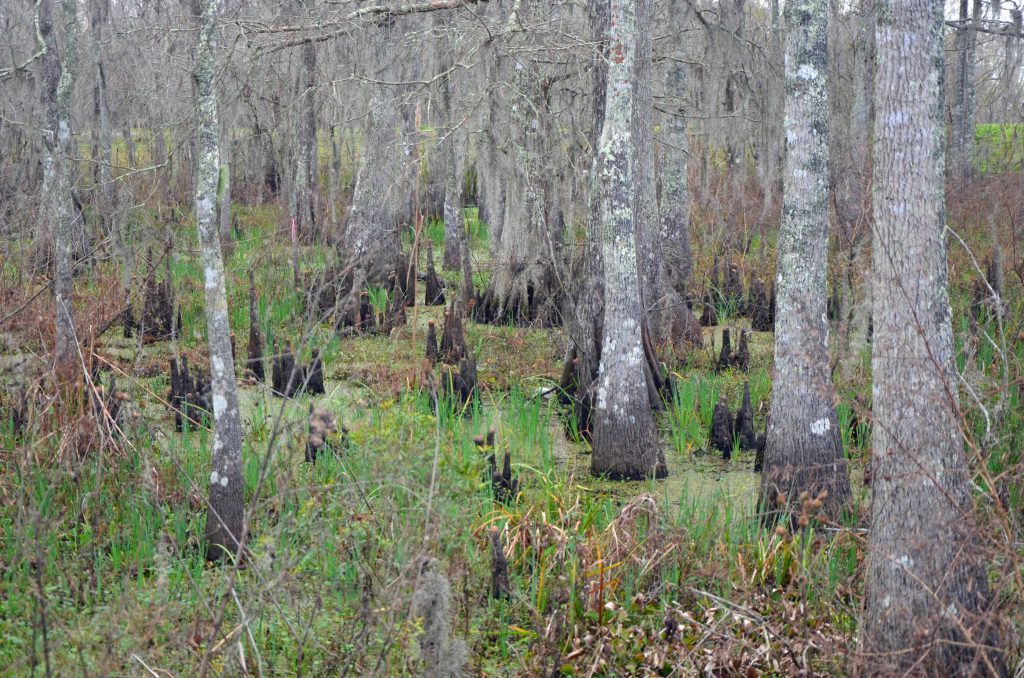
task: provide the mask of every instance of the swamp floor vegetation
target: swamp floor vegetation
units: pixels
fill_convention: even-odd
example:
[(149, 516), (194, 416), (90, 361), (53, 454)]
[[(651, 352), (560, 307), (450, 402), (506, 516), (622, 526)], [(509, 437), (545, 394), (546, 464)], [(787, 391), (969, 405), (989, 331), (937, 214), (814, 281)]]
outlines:
[[(423, 348), (429, 321), (441, 324), (444, 307), (410, 307), (407, 323), (387, 336), (332, 336), (329, 326), (306, 324), (303, 297), (292, 288), (289, 247), (272, 208), (236, 208), (242, 233), (227, 262), (229, 304), (241, 368), (248, 329), (248, 271), (254, 270), (266, 345), (288, 339), (323, 351), (325, 395), (275, 398), (268, 386), (240, 377), (249, 549), (244, 567), (210, 567), (201, 546), (212, 434), (201, 427), (176, 433), (167, 405), (167, 363), (177, 353), (204, 365), (205, 324), (194, 234), (186, 223), (158, 226), (175, 241), (170, 268), (181, 311), (181, 342), (140, 343), (111, 330), (98, 339), (93, 353), (124, 391), (129, 412), (120, 435), (83, 453), (67, 443), (71, 426), (46, 399), (31, 399), (35, 425), (19, 432), (8, 407), (0, 429), (0, 673), (6, 675), (322, 675), (432, 675), (420, 647), (431, 632), (465, 644), (466, 675), (837, 675), (849, 671), (862, 592), (866, 501), (863, 468), (871, 442), (854, 397), (865, 383), (840, 384), (840, 413), (857, 500), (847, 521), (797, 532), (763, 530), (753, 512), (758, 485), (753, 452), (735, 449), (730, 462), (707, 450), (712, 411), (721, 396), (735, 409), (749, 380), (757, 431), (763, 431), (770, 393), (772, 337), (753, 332), (749, 372), (714, 370), (723, 327), (750, 327), (722, 307), (718, 326), (705, 329), (705, 346), (671, 367), (676, 391), (658, 417), (670, 473), (666, 480), (628, 483), (602, 481), (589, 474), (589, 456), (555, 390), (565, 346), (562, 330), (466, 324), (466, 344), (476, 354), (481, 394), (466, 407), (430, 394)], [(40, 329), (3, 335), (3, 382), (16, 384), (44, 351), (46, 295), (29, 306)], [(97, 328), (117, 306), (106, 297), (114, 276), (102, 267), (77, 281), (76, 303)], [(335, 415), (339, 424), (312, 465), (304, 461), (310, 403)], [(508, 451), (519, 494), (505, 503), (495, 502), (486, 455)], [(492, 528), (508, 564), (508, 595), (492, 592)], [(447, 623), (433, 624), (420, 613), (424, 586), (436, 580)], [(478, 282), (486, 283), (487, 232), (471, 217)], [(303, 249), (303, 270), (314, 272), (327, 265), (321, 250)], [(982, 350), (969, 357), (985, 375), (995, 358)], [(495, 451), (475, 441), (495, 431)], [(999, 453), (990, 457), (993, 472), (1008, 465)], [(137, 235), (157, 232), (156, 216)], [(1020, 415), (1015, 388), (1007, 407)], [(427, 235), (444, 238), (436, 223)]]

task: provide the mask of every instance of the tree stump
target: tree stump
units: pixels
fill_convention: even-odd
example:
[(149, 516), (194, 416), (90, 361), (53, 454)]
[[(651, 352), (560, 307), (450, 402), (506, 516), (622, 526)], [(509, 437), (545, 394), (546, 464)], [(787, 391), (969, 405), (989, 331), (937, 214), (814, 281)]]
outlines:
[(767, 437), (766, 433), (762, 433), (757, 437), (756, 446), (756, 450), (754, 467), (753, 471), (759, 473), (763, 471), (764, 454), (766, 446)]
[(734, 262), (730, 263), (725, 277), (723, 293), (726, 301), (730, 306), (738, 310), (742, 309), (746, 304), (744, 297), (742, 282), (738, 265)]
[(170, 359), (170, 372), (171, 392), (168, 400), (175, 414), (175, 431), (182, 431), (186, 421), (193, 426), (203, 425), (210, 410), (210, 385), (205, 373), (199, 372), (194, 376), (190, 373), (187, 357), (182, 356), (180, 364), (176, 359)]
[(135, 331), (139, 329), (139, 324), (135, 319), (130, 292), (125, 293), (125, 307), (121, 314), (120, 320), (122, 325), (123, 337), (127, 339), (134, 336)]
[(469, 403), (475, 394), (477, 386), (477, 379), (475, 359), (471, 356), (465, 356), (459, 363), (458, 371), (453, 367), (448, 367), (445, 372), (443, 388), (445, 393), (449, 395), (460, 409)]
[(720, 262), (716, 256), (710, 274), (709, 281), (705, 288), (705, 291), (702, 298), (702, 314), (700, 320), (700, 324), (705, 327), (717, 325), (719, 321), (717, 313), (717, 305), (722, 295), (722, 290), (720, 276)]
[(304, 383), (306, 392), (312, 395), (321, 395), (325, 393), (324, 377), (322, 367), (322, 357), (319, 350), (314, 349), (312, 359), (309, 367), (301, 370), (305, 375)]
[[(151, 260), (152, 252), (147, 251), (148, 273), (145, 285), (141, 322), (144, 343), (150, 343), (175, 338), (174, 303), (170, 269), (170, 250), (165, 253), (167, 260), (165, 278), (159, 282), (156, 277), (156, 267)], [(180, 312), (177, 327), (180, 330)]]
[(275, 341), (275, 355), (272, 362), (272, 392), (280, 397), (292, 398), (301, 386), (305, 376), (298, 373), (291, 347), (290, 341), (286, 339), (283, 351), (278, 354)]

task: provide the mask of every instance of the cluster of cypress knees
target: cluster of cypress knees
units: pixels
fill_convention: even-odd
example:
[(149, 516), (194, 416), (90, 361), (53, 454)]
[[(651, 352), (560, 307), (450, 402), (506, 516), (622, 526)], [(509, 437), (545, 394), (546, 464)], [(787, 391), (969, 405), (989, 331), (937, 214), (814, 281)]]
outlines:
[(442, 372), (442, 392), (452, 397), (453, 401), (462, 407), (470, 402), (477, 390), (477, 370), (476, 359), (466, 346), (463, 327), (463, 310), (453, 297), (444, 315), (444, 322), (440, 344), (438, 340), (436, 327), (434, 321), (429, 321), (426, 339), (425, 355), (431, 367), (440, 362), (444, 365)]
[(729, 328), (723, 328), (722, 333), (722, 345), (716, 365), (716, 370), (721, 371), (732, 368), (746, 372), (749, 368), (750, 355), (749, 346), (749, 331), (741, 329), (739, 343), (737, 349), (734, 353), (731, 347), (731, 336)]
[(721, 395), (713, 411), (709, 441), (712, 448), (721, 452), (724, 460), (731, 459), (735, 439), (738, 441), (740, 450), (756, 450), (754, 471), (760, 471), (763, 461), (763, 454), (766, 442), (766, 434), (757, 435), (754, 426), (754, 413), (751, 401), (749, 381), (744, 384), (742, 404), (733, 416), (725, 396)]
[[(176, 430), (181, 431), (187, 422), (190, 426), (208, 426), (212, 402), (208, 375), (200, 369), (193, 374), (189, 367), (187, 355), (169, 360), (171, 389), (169, 401), (175, 416)], [(296, 360), (290, 341), (286, 340), (279, 351), (275, 341), (271, 363), (271, 391), (275, 396), (291, 398), (301, 393), (320, 395), (325, 393), (322, 358), (318, 350), (313, 349), (313, 357), (307, 366)], [(255, 381), (265, 382), (266, 378), (257, 297), (253, 273), (249, 272), (250, 333), (245, 364), (247, 377)], [(309, 419), (309, 436), (307, 440), (305, 457), (308, 462), (315, 462), (317, 455), (327, 448), (330, 439), (340, 431), (334, 414), (310, 404)], [(236, 341), (233, 332), (231, 338), (232, 358), (236, 358)], [(347, 428), (341, 426), (342, 446), (347, 444)]]
[[(514, 477), (511, 470), (511, 454), (506, 448), (500, 470), (497, 466), (495, 443), (495, 432), (491, 430), (484, 436), (478, 436), (473, 440), (480, 453), (487, 455), (488, 477), (495, 501), (506, 505), (516, 502), (520, 487), (519, 479)], [(498, 528), (492, 527), (489, 531), (488, 536), (491, 547), (492, 561), (492, 573), (491, 594), (494, 599), (507, 599), (511, 592), (508, 574), (508, 563)]]

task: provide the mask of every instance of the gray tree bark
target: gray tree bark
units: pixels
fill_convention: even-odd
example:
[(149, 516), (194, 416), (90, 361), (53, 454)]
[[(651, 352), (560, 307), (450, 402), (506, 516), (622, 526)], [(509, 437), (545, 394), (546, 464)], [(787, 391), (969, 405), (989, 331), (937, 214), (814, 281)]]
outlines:
[(662, 127), (664, 142), (662, 149), (662, 190), (660, 208), (660, 233), (664, 253), (663, 257), (668, 283), (679, 294), (686, 294), (692, 271), (692, 253), (689, 230), (690, 196), (688, 182), (688, 164), (689, 144), (686, 118), (683, 114), (681, 102), (686, 92), (686, 66), (681, 60), (675, 59), (668, 65), (665, 77), (665, 96), (670, 99), (670, 114), (665, 115)]
[[(403, 117), (394, 93), (385, 85), (374, 83), (363, 138), (363, 144), (352, 205), (342, 246), (362, 267), (370, 284), (386, 281), (391, 273), (397, 271), (401, 261), (400, 221), (407, 212), (408, 198), (404, 160)], [(375, 50), (376, 79), (386, 82), (392, 80), (391, 74), (398, 59), (395, 37), (400, 35), (400, 21), (394, 25), (381, 24)]]
[[(654, 176), (652, 63), (653, 53), (652, 38), (648, 30), (638, 29), (636, 35), (636, 44), (632, 66), (633, 70), (634, 102), (632, 108), (633, 183), (635, 212), (634, 222), (639, 256), (639, 269), (641, 281), (640, 297), (649, 327), (653, 327), (655, 336), (662, 336), (657, 310), (662, 307), (664, 290), (661, 266), (662, 244), (658, 236), (657, 211)], [(647, 28), (651, 25), (652, 0), (633, 0), (637, 25)]]
[(769, 517), (791, 508), (803, 490), (816, 497), (825, 491), (824, 512), (835, 519), (849, 499), (850, 488), (835, 407), (827, 342), (828, 328), (826, 313), (827, 287), (826, 271), (828, 239), (828, 156), (827, 47), (828, 3), (824, 0), (789, 0), (784, 7), (787, 26), (785, 72), (786, 91), (785, 112), (786, 157), (784, 167), (784, 195), (782, 220), (779, 237), (773, 386), (761, 487), (761, 504)]
[(447, 35), (452, 28), (449, 20), (439, 22), (446, 36), (438, 41), (440, 49), (439, 66), (444, 74), (439, 85), (439, 115), (442, 135), (440, 155), (444, 176), (444, 199), (443, 212), (445, 235), (443, 270), (454, 271), (464, 270), (464, 263), (468, 265), (469, 250), (462, 216), (463, 172), (462, 150), (458, 141), (459, 134), (452, 109), (452, 95), (451, 70), (455, 61), (451, 58), (452, 42)]
[(977, 36), (975, 27), (981, 16), (982, 0), (973, 0), (973, 7), (969, 4), (972, 0), (959, 0), (959, 18), (963, 27), (956, 31), (955, 46), (957, 61), (957, 76), (952, 115), (953, 119), (951, 159), (951, 176), (957, 182), (969, 181), (973, 176), (974, 132), (976, 99), (975, 78), (975, 67)]
[(296, 152), (294, 178), (292, 189), (293, 197), (291, 201), (294, 207), (291, 216), (295, 217), (298, 231), (301, 237), (308, 238), (313, 236), (317, 220), (316, 206), (317, 186), (317, 173), (316, 104), (315, 100), (317, 60), (316, 49), (312, 43), (305, 43), (301, 49), (301, 65), (299, 71), (297, 86), (296, 137)]
[(329, 168), (329, 176), (328, 197), (331, 233), (337, 233), (338, 229), (338, 185), (340, 181), (340, 171), (341, 161), (338, 135), (340, 132), (336, 123), (329, 127), (331, 150), (331, 162)]
[(841, 281), (838, 338), (841, 371), (845, 381), (849, 382), (862, 362), (862, 356), (868, 340), (867, 331), (871, 305), (869, 276), (861, 274), (869, 256), (871, 213), (872, 142), (875, 60), (875, 32), (876, 16), (874, 0), (862, 0), (858, 18), (853, 84), (855, 89), (847, 137), (842, 144), (846, 161), (835, 180), (835, 200), (841, 249), (846, 248)]
[(241, 447), (242, 433), (234, 365), (230, 340), (230, 331), (216, 202), (219, 179), (219, 125), (214, 77), (218, 0), (199, 0), (200, 20), (194, 79), (196, 95), (197, 144), (195, 208), (204, 280), (214, 426), (214, 435), (209, 490), (209, 508), (206, 523), (206, 556), (210, 561), (239, 554), (244, 530), (244, 496)]
[(655, 326), (661, 333), (659, 340), (666, 341), (675, 349), (700, 345), (702, 341), (701, 327), (686, 303), (692, 266), (692, 254), (689, 229), (690, 196), (689, 192), (687, 158), (689, 151), (687, 120), (683, 115), (682, 102), (686, 94), (686, 67), (680, 55), (671, 61), (666, 69), (664, 95), (669, 101), (669, 113), (663, 116), (662, 133), (662, 190), (659, 208), (655, 250), (657, 258), (656, 302), (653, 315)]
[(90, 27), (92, 36), (92, 53), (95, 70), (94, 95), (95, 131), (97, 148), (93, 151), (98, 163), (97, 216), (103, 235), (109, 234), (114, 243), (114, 247), (123, 264), (123, 283), (126, 290), (133, 266), (134, 254), (125, 241), (118, 205), (118, 196), (112, 176), (112, 127), (106, 71), (106, 56), (104, 30), (110, 16), (110, 0), (92, 0), (90, 4)]
[[(562, 313), (569, 319), (569, 337), (560, 385), (564, 393), (570, 394), (579, 432), (584, 438), (592, 439), (591, 419), (600, 359), (604, 312), (603, 301), (603, 266), (600, 243), (595, 239), (602, 216), (602, 204), (598, 176), (597, 155), (595, 151), (589, 176), (587, 216), (588, 236), (581, 245), (582, 251), (578, 258), (581, 263), (573, 279), (579, 281), (578, 287), (569, 291), (567, 307)], [(591, 60), (591, 123), (587, 139), (590, 148), (597, 149), (604, 123), (608, 68), (609, 0), (588, 0), (588, 11), (594, 48)]]
[(876, 132), (873, 210), (875, 225), (873, 257), (874, 282), (872, 499), (864, 616), (862, 622), (862, 672), (871, 675), (1006, 675), (995, 632), (996, 612), (989, 592), (982, 548), (975, 522), (957, 392), (945, 241), (942, 64), (943, 5), (925, 0), (880, 0), (877, 33)]
[[(230, 256), (233, 246), (231, 231), (231, 172), (232, 144), (230, 140), (225, 144), (219, 146), (217, 205), (216, 209), (218, 217), (219, 231), (223, 250)], [(224, 148), (226, 144), (226, 153)]]
[(960, 181), (968, 180), (974, 176), (973, 164), (975, 148), (974, 131), (977, 103), (977, 91), (975, 81), (977, 50), (977, 33), (976, 26), (983, 16), (982, 0), (961, 0), (958, 12), (963, 26), (956, 33), (955, 47), (957, 62), (957, 77), (952, 114), (953, 118), (953, 150), (951, 161), (954, 178)]
[(550, 114), (548, 87), (544, 86), (541, 65), (518, 62), (514, 70), (510, 91), (514, 102), (511, 106), (507, 158), (500, 158), (495, 180), (500, 181), (503, 207), (501, 234), (495, 253), (494, 273), (476, 311), (476, 320), (485, 322), (553, 325), (559, 321), (554, 277), (554, 267), (547, 244), (551, 236), (545, 210), (554, 185), (543, 172), (543, 156), (551, 150), (552, 144), (546, 133), (552, 127), (543, 119)]
[(640, 279), (636, 238), (637, 196), (634, 186), (635, 141), (633, 137), (637, 34), (649, 27), (637, 24), (637, 6), (630, 0), (612, 0), (609, 36), (609, 58), (605, 121), (598, 146), (597, 179), (602, 200), (601, 244), (604, 274), (604, 312), (602, 347), (594, 414), (592, 473), (618, 479), (638, 479), (666, 473), (661, 463), (660, 445), (648, 396), (645, 374), (646, 361), (642, 335), (644, 312), (640, 302)]
[(504, 111), (500, 86), (505, 74), (507, 58), (501, 54), (496, 40), (489, 40), (483, 51), (487, 87), (488, 106), (483, 122), (484, 129), (478, 175), (480, 200), (479, 215), (488, 228), (492, 254), (497, 254), (497, 249), (502, 237), (505, 198), (504, 189), (501, 179), (502, 167), (505, 163), (504, 152), (505, 140), (501, 132), (509, 127), (502, 118)]
[(44, 153), (42, 190), (44, 215), (44, 231), (41, 235), (43, 245), (52, 243), (55, 268), (53, 286), (56, 312), (54, 358), (58, 373), (64, 373), (73, 369), (77, 346), (72, 303), (73, 258), (75, 223), (80, 217), (73, 203), (72, 189), (74, 172), (71, 127), (72, 98), (76, 79), (78, 27), (76, 0), (62, 0), (61, 4), (65, 30), (64, 51), (58, 53), (52, 15), (52, 7), (56, 0), (42, 0), (39, 5), (39, 34), (44, 52), (42, 59), (43, 79), (42, 100), (47, 128), (43, 130)]

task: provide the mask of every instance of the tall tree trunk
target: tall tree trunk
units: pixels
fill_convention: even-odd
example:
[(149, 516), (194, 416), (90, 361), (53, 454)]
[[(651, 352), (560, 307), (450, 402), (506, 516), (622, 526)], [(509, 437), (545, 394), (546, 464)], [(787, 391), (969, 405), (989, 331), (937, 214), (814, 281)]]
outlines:
[(233, 249), (233, 244), (231, 230), (231, 170), (233, 145), (229, 136), (227, 143), (219, 147), (220, 156), (218, 164), (217, 211), (219, 231), (223, 251), (229, 256)]
[(452, 109), (452, 82), (450, 76), (446, 76), (441, 79), (441, 112), (445, 119), (443, 123), (447, 138), (444, 139), (441, 154), (444, 167), (444, 268), (448, 270), (461, 270), (463, 279), (462, 286), (463, 300), (468, 303), (473, 294), (473, 271), (469, 253), (469, 242), (462, 216), (462, 206), (464, 149), (459, 142), (459, 131), (455, 124), (455, 118)]
[(638, 33), (650, 29), (646, 24), (637, 25), (637, 4), (630, 0), (611, 0), (610, 48), (605, 121), (599, 144), (597, 168), (602, 201), (601, 241), (604, 266), (605, 321), (603, 325), (602, 348), (594, 415), (592, 473), (618, 479), (639, 479), (668, 473), (661, 461), (660, 445), (646, 386), (646, 362), (642, 331), (645, 313), (641, 305), (635, 220), (639, 209), (634, 176), (635, 150), (634, 146), (635, 66)]
[(77, 347), (72, 302), (73, 257), (75, 222), (81, 218), (75, 207), (72, 192), (74, 171), (71, 126), (72, 99), (76, 77), (78, 24), (76, 0), (62, 0), (61, 4), (65, 30), (64, 50), (58, 54), (51, 7), (57, 0), (42, 0), (39, 5), (38, 26), (43, 49), (43, 77), (42, 100), (46, 122), (43, 139), (45, 149), (43, 185), (44, 232), (40, 235), (43, 249), (52, 244), (55, 268), (53, 286), (55, 305), (55, 330), (54, 361), (59, 373), (65, 374), (73, 368)]
[[(655, 336), (662, 337), (658, 312), (664, 303), (664, 290), (661, 277), (661, 243), (658, 236), (653, 144), (652, 38), (649, 30), (641, 29), (636, 32), (636, 42), (633, 65), (634, 100), (632, 110), (633, 188), (635, 195), (635, 230), (639, 257), (640, 297), (648, 326), (653, 327)], [(651, 27), (652, 0), (633, 0), (637, 25), (644, 27)]]
[(660, 207), (660, 233), (664, 250), (663, 260), (669, 285), (682, 296), (687, 293), (693, 266), (689, 229), (690, 195), (689, 191), (687, 159), (689, 152), (687, 120), (683, 113), (682, 101), (686, 93), (686, 65), (680, 60), (673, 60), (667, 67), (665, 79), (665, 95), (669, 100), (670, 113), (664, 116), (662, 127), (664, 139), (662, 155), (662, 191)]
[(299, 236), (307, 239), (314, 236), (317, 225), (316, 214), (317, 172), (316, 106), (315, 97), (317, 60), (315, 46), (310, 42), (301, 47), (301, 63), (299, 71), (297, 87), (298, 91), (296, 118), (296, 150), (294, 180), (292, 187), (294, 208), (291, 216), (295, 217)]
[(331, 161), (329, 169), (328, 188), (328, 196), (331, 233), (337, 234), (339, 224), (338, 217), (338, 185), (340, 181), (340, 171), (341, 161), (338, 134), (339, 136), (339, 126), (335, 123), (329, 127), (331, 150)]
[[(407, 212), (408, 199), (404, 161), (404, 120), (395, 94), (382, 84), (373, 84), (353, 200), (342, 247), (363, 268), (368, 284), (385, 282), (401, 265), (400, 221)], [(395, 61), (400, 59), (395, 38), (400, 35), (400, 20), (393, 25), (380, 25), (375, 54), (377, 80), (390, 81)]]
[(784, 101), (784, 87), (777, 75), (784, 70), (783, 39), (783, 30), (779, 0), (771, 0), (770, 6), (771, 18), (771, 33), (768, 56), (770, 68), (768, 85), (766, 89), (764, 136), (762, 167), (765, 205), (772, 204), (780, 188), (781, 170), (785, 145), (782, 137)]
[(122, 279), (126, 290), (131, 276), (134, 254), (125, 241), (117, 200), (118, 196), (112, 176), (112, 124), (110, 118), (109, 96), (106, 78), (106, 67), (104, 37), (104, 28), (110, 17), (110, 0), (90, 0), (90, 26), (92, 33), (92, 47), (95, 76), (94, 88), (96, 148), (93, 153), (97, 160), (97, 178), (99, 185), (97, 193), (97, 216), (102, 236), (112, 238), (117, 256), (122, 259), (123, 271)]
[(686, 66), (679, 55), (670, 62), (665, 73), (665, 96), (669, 101), (669, 113), (663, 116), (662, 132), (664, 141), (662, 145), (662, 191), (657, 232), (660, 300), (655, 313), (663, 338), (674, 347), (699, 346), (702, 342), (701, 326), (687, 305), (686, 301), (692, 268), (692, 256), (689, 228), (690, 198), (687, 171), (687, 156), (689, 152), (687, 120), (683, 113), (682, 102), (686, 94)]
[[(503, 169), (507, 162), (506, 155), (507, 143), (503, 133), (508, 129), (504, 98), (503, 83), (507, 82), (509, 57), (503, 54), (496, 38), (493, 37), (485, 42), (483, 53), (486, 97), (489, 102), (482, 120), (483, 132), (481, 161), (478, 165), (478, 180), (480, 184), (479, 217), (487, 226), (492, 255), (496, 255), (502, 234), (505, 199), (504, 186), (502, 181)], [(503, 1), (492, 3), (499, 17), (508, 14)]]
[(925, 0), (879, 0), (874, 193), (874, 278), (872, 499), (862, 643), (863, 673), (871, 675), (1005, 675), (1006, 669), (995, 632), (997, 613), (988, 588), (984, 557), (974, 515), (957, 392), (945, 241), (942, 70), (943, 5)]
[(828, 326), (826, 315), (827, 285), (826, 271), (828, 240), (828, 155), (827, 48), (828, 4), (826, 0), (791, 0), (786, 3), (786, 68), (784, 202), (779, 238), (773, 387), (761, 486), (761, 506), (772, 517), (793, 507), (800, 493), (807, 490), (813, 497), (827, 491), (823, 506), (830, 517), (836, 519), (849, 498), (850, 490), (834, 399), (827, 342)]
[(542, 157), (551, 150), (551, 141), (544, 132), (550, 128), (542, 118), (550, 113), (547, 102), (548, 91), (538, 65), (530, 65), (520, 62), (515, 70), (511, 89), (514, 97), (508, 143), (511, 162), (502, 161), (499, 172), (504, 206), (503, 224), (495, 258), (495, 268), (489, 284), (476, 310), (475, 318), (482, 322), (553, 325), (559, 323), (558, 292), (555, 282), (554, 267), (547, 244), (550, 233), (545, 211), (552, 186), (543, 175)]
[(870, 308), (870, 282), (863, 273), (870, 243), (871, 223), (870, 192), (872, 165), (872, 142), (875, 65), (875, 33), (876, 17), (874, 0), (862, 0), (859, 13), (854, 70), (854, 98), (847, 137), (842, 144), (846, 163), (835, 178), (835, 200), (841, 251), (845, 250), (841, 280), (838, 342), (842, 374), (847, 383), (854, 375), (855, 370), (862, 362), (862, 352), (867, 343), (867, 325)]
[(957, 79), (953, 110), (953, 119), (951, 165), (952, 178), (959, 183), (968, 181), (973, 177), (974, 131), (976, 98), (975, 91), (975, 62), (977, 38), (975, 27), (981, 16), (981, 0), (973, 0), (973, 8), (969, 4), (972, 0), (960, 0), (959, 9), (960, 27), (956, 32), (955, 46), (957, 61)]
[(214, 76), (218, 0), (199, 0), (200, 20), (194, 79), (196, 91), (197, 152), (195, 208), (203, 269), (214, 425), (214, 434), (209, 491), (209, 509), (206, 522), (206, 556), (210, 561), (239, 553), (244, 529), (244, 501), (241, 446), (242, 433), (235, 376), (216, 203), (219, 178), (219, 128)]
[[(443, 137), (440, 144), (440, 161), (443, 166), (444, 184), (444, 195), (443, 212), (445, 236), (443, 264), (444, 271), (462, 271), (464, 260), (469, 254), (462, 213), (462, 151), (458, 142), (459, 131), (456, 125), (451, 101), (452, 97), (451, 70), (453, 65), (451, 40), (447, 36), (452, 28), (444, 21), (440, 21), (441, 29), (447, 37), (438, 40), (440, 69), (444, 73), (439, 84), (439, 106), (440, 130)], [(432, 170), (431, 175), (435, 174), (436, 170)]]
[(596, 153), (604, 123), (608, 72), (608, 36), (610, 20), (610, 0), (588, 0), (588, 10), (594, 49), (591, 60), (591, 124), (588, 134), (589, 147), (595, 149), (588, 185), (587, 229), (588, 237), (583, 241), (578, 270), (572, 278), (580, 283), (565, 295), (568, 301), (563, 313), (569, 320), (569, 337), (560, 385), (564, 394), (571, 397), (578, 434), (592, 441), (592, 413), (596, 395), (604, 317), (603, 294), (603, 266), (600, 243), (595, 241), (603, 215)]

